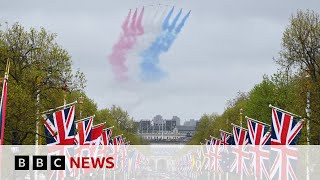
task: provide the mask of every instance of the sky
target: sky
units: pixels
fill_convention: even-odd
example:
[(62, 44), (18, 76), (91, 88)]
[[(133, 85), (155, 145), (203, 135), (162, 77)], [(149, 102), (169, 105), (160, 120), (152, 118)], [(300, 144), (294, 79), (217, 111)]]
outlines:
[[(199, 1), (193, 0), (178, 1), (168, 0), (157, 1), (153, 0), (98, 0), (94, 1), (64, 0), (49, 1), (37, 0), (20, 1), (12, 0), (0, 0), (0, 24), (7, 22), (11, 24), (18, 22), (27, 28), (34, 27), (38, 29), (43, 27), (50, 32), (57, 34), (57, 42), (71, 54), (74, 69), (80, 69), (85, 75), (88, 81), (85, 90), (88, 96), (96, 102), (99, 109), (109, 107), (114, 104), (120, 106), (129, 112), (136, 120), (149, 119), (159, 114), (168, 119), (175, 115), (181, 118), (181, 120), (198, 119), (205, 113), (222, 113), (226, 106), (227, 101), (234, 98), (239, 91), (248, 92), (253, 86), (261, 81), (264, 74), (271, 75), (276, 72), (278, 67), (274, 61), (281, 49), (281, 40), (283, 32), (288, 25), (290, 16), (299, 9), (310, 9), (320, 12), (320, 1), (312, 0), (307, 1), (287, 0), (282, 1), (272, 0), (261, 2), (251, 0), (231, 1), (203, 0)], [(121, 33), (121, 26), (130, 9), (160, 4), (182, 8), (187, 11), (191, 9), (191, 14), (180, 34), (167, 53), (163, 53), (160, 57), (160, 67), (167, 73), (166, 77), (158, 81), (146, 82), (135, 80), (120, 82), (115, 80), (108, 58)], [(136, 52), (130, 52), (127, 58), (129, 67), (131, 62), (138, 62), (138, 58), (130, 57)]]

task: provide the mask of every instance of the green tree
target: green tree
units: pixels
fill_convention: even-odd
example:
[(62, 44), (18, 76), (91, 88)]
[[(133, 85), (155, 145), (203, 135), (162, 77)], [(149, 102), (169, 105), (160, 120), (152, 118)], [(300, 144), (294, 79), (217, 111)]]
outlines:
[[(43, 28), (38, 31), (32, 28), (28, 31), (23, 28), (20, 24), (16, 23), (9, 28), (0, 31), (0, 72), (4, 73), (6, 62), (8, 59), (11, 63), (8, 87), (7, 119), (5, 129), (5, 142), (9, 144), (13, 143), (18, 144), (33, 144), (35, 135), (36, 118), (37, 108), (40, 112), (63, 104), (63, 94), (65, 90), (71, 93), (84, 89), (86, 81), (83, 74), (79, 71), (75, 72), (72, 71), (72, 61), (68, 52), (55, 42), (56, 35), (49, 33)], [(40, 101), (37, 105), (37, 96), (40, 96)]]
[(137, 135), (136, 136), (137, 130), (137, 128), (133, 119), (128, 113), (128, 112), (122, 109), (121, 107), (113, 105), (111, 108), (108, 108), (102, 109), (98, 111), (94, 121), (94, 124), (105, 122), (105, 126), (108, 127), (112, 127), (113, 125), (113, 136), (123, 134), (124, 137), (126, 137), (126, 140), (131, 142), (131, 144), (139, 145), (140, 144), (146, 144), (146, 142)]
[[(320, 138), (319, 134), (320, 126), (320, 70), (320, 19), (319, 15), (314, 11), (309, 10), (305, 11), (300, 10), (296, 12), (298, 13), (292, 15), (290, 19), (290, 24), (286, 29), (283, 35), (282, 42), (282, 49), (280, 52), (280, 56), (277, 62), (282, 68), (286, 69), (295, 70), (296, 72), (295, 74), (300, 76), (300, 78), (304, 79), (300, 87), (304, 90), (300, 93), (305, 100), (306, 97), (306, 91), (311, 91), (311, 109), (312, 111), (310, 120), (311, 134), (312, 136), (311, 143), (320, 143)], [(306, 79), (305, 77), (306, 71), (309, 75), (311, 79)], [(307, 115), (304, 111), (303, 116)], [(305, 103), (304, 101), (303, 106), (306, 107)]]

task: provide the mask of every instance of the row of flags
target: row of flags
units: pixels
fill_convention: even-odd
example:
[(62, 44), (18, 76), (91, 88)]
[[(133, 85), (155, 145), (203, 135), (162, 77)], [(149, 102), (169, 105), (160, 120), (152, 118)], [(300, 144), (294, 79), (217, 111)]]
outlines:
[(246, 116), (248, 129), (232, 124), (233, 128), (233, 133), (225, 132), (227, 131), (220, 130), (221, 137), (221, 141), (222, 145), (245, 145), (249, 144), (258, 145), (296, 145), (299, 134), (304, 124), (304, 119), (299, 120), (298, 117), (279, 108), (272, 106), (272, 125), (267, 124)]
[(124, 142), (125, 138), (120, 135), (112, 137), (112, 128), (114, 127), (105, 128), (105, 122), (97, 125), (93, 125), (94, 115), (74, 122), (75, 112), (75, 106), (74, 104), (69, 107), (63, 109), (49, 114), (42, 114), (47, 145), (93, 145), (97, 144), (106, 145), (125, 145), (131, 142)]
[(65, 171), (51, 171), (49, 175), (48, 174), (49, 179), (59, 179), (67, 177), (93, 177), (102, 178), (96, 176), (107, 176), (110, 178), (116, 174), (124, 174), (128, 175), (136, 174), (135, 169), (140, 168), (141, 160), (144, 156), (138, 151), (133, 150), (129, 151), (130, 141), (126, 141), (126, 138), (121, 135), (112, 137), (112, 131), (113, 127), (105, 128), (105, 123), (94, 125), (94, 115), (74, 122), (75, 110), (75, 105), (73, 104), (68, 107), (50, 114), (43, 114), (42, 117), (44, 124), (45, 133), (48, 150), (50, 155), (65, 155), (66, 158), (85, 157), (91, 157), (96, 158), (101, 157), (113, 157), (114, 167), (108, 171), (106, 168), (97, 169), (93, 168), (85, 169), (78, 169), (67, 167)]
[(251, 118), (247, 117), (246, 116), (248, 129), (232, 124), (233, 128), (231, 133), (220, 129), (221, 138), (211, 137), (205, 140), (205, 144), (196, 151), (198, 152), (191, 152), (180, 159), (179, 166), (183, 172), (189, 173), (189, 177), (199, 176), (205, 171), (223, 173), (234, 173), (241, 176), (249, 177), (253, 176), (257, 179), (271, 179), (275, 178), (286, 179), (297, 179), (294, 167), (295, 162), (298, 157), (298, 149), (291, 145), (296, 145), (300, 132), (303, 126), (304, 122), (300, 117), (291, 113), (270, 105), (272, 108), (272, 126)]
[(104, 166), (100, 168), (96, 168), (92, 163), (89, 168), (80, 168), (70, 167), (69, 164), (66, 164), (66, 169), (62, 171), (57, 170), (47, 171), (45, 176), (49, 179), (60, 179), (68, 177), (75, 177), (84, 178), (88, 177), (100, 179), (114, 179), (114, 177), (118, 177), (119, 175), (134, 176), (143, 173), (143, 172), (149, 163), (147, 157), (136, 148), (126, 145), (118, 145), (120, 146), (112, 145), (106, 146), (98, 144), (93, 145), (83, 145), (79, 146), (75, 145), (51, 146), (47, 146), (48, 155), (64, 155), (66, 159), (66, 162), (69, 162), (71, 158), (84, 158), (82, 157), (97, 159), (106, 158), (112, 157), (114, 165), (111, 169), (108, 169)]
[[(47, 145), (71, 145), (76, 144), (80, 145), (95, 144), (100, 144), (107, 145), (111, 144), (116, 145), (120, 145), (129, 144), (130, 142), (123, 141), (122, 135), (117, 136), (112, 138), (112, 127), (108, 128), (103, 127), (105, 123), (93, 126), (93, 116), (84, 119), (80, 121), (74, 122), (75, 112), (75, 103), (71, 103), (69, 107), (64, 106), (63, 109), (53, 113), (47, 114), (42, 115)], [(10, 66), (10, 62), (8, 59), (6, 67), (5, 74), (3, 79), (3, 83), (1, 99), (0, 106), (0, 145), (4, 144), (4, 138), (6, 110), (7, 98), (8, 78)], [(75, 133), (75, 129), (77, 129), (78, 133)]]
[[(96, 170), (91, 168), (89, 169), (75, 169), (67, 166), (65, 171), (50, 171), (50, 175), (46, 176), (50, 179), (60, 179), (66, 177), (79, 177), (83, 175), (99, 175), (101, 170), (103, 170), (103, 175), (115, 176), (117, 172), (125, 173), (127, 176), (141, 172), (142, 163), (145, 167), (148, 162), (147, 158), (139, 151), (133, 148), (128, 150), (130, 143), (122, 134), (117, 136), (112, 137), (112, 131), (113, 127), (106, 128), (104, 123), (93, 125), (94, 116), (75, 121), (75, 106), (76, 102), (62, 106), (62, 109), (55, 112), (42, 114), (42, 118), (48, 151), (48, 155), (63, 155), (67, 158), (76, 157), (113, 157), (115, 166), (113, 169), (108, 170), (108, 174), (106, 174), (106, 169)], [(7, 97), (8, 78), (9, 70), (9, 60), (8, 62), (3, 83), (3, 85), (0, 106), (0, 145), (4, 144), (4, 133)], [(46, 112), (53, 112), (50, 110)]]

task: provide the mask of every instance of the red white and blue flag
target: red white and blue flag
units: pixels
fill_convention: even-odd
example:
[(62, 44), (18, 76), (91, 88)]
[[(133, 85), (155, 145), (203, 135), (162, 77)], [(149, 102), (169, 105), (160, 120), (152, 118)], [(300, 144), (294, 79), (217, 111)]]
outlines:
[(205, 147), (203, 152), (204, 158), (204, 165), (205, 163), (204, 169), (209, 170), (210, 170), (210, 166), (211, 156), (210, 151), (211, 153), (211, 140), (207, 140), (206, 138), (205, 143)]
[(123, 145), (123, 142), (122, 135), (120, 135), (115, 138), (116, 140), (116, 145)]
[(233, 125), (233, 133), (234, 141), (235, 145), (247, 145), (248, 143), (248, 131), (245, 129), (235, 125)]
[(0, 110), (0, 126), (1, 124), (0, 131), (0, 145), (4, 144), (4, 135), (5, 121), (6, 111), (7, 95), (7, 84), (8, 76), (6, 72), (4, 79), (2, 91), (1, 102), (0, 107), (1, 105)]
[(46, 138), (47, 145), (73, 145), (74, 143), (74, 132), (75, 128), (74, 121), (75, 110), (75, 106), (74, 105), (72, 106), (56, 112), (52, 114), (48, 114), (42, 115), (42, 116), (44, 120), (44, 127)]
[(296, 144), (297, 139), (300, 132), (302, 128), (304, 123), (303, 122), (305, 121), (298, 121), (295, 116), (293, 116), (290, 114), (281, 111), (275, 108), (272, 108), (272, 128), (271, 141), (271, 145), (292, 145)]
[(270, 127), (270, 125), (260, 123), (255, 120), (249, 118), (247, 119), (249, 134), (249, 138), (248, 140), (249, 144), (256, 145), (270, 145), (270, 141), (271, 133), (269, 132), (268, 131)]
[(222, 157), (222, 161), (221, 165), (224, 172), (229, 172), (230, 170), (231, 163), (234, 161), (235, 157), (231, 152), (231, 145), (234, 145), (234, 138), (232, 134), (228, 132), (224, 131), (220, 129), (221, 140), (222, 152), (221, 151)]
[(220, 129), (221, 139), (221, 143), (223, 151), (223, 152), (228, 154), (230, 149), (231, 148), (227, 146), (229, 145), (233, 145), (235, 144), (234, 142), (234, 138), (232, 134), (228, 132), (224, 131)]
[(294, 161), (296, 161), (298, 157), (298, 149), (290, 145), (295, 145), (298, 138), (300, 132), (303, 126), (304, 122), (303, 120), (298, 120), (295, 116), (276, 108), (272, 108), (272, 126), (271, 145), (272, 155), (276, 155), (272, 157), (270, 162), (274, 162), (270, 170), (270, 178), (272, 179), (276, 178), (287, 179), (297, 179), (295, 174)]
[(270, 145), (270, 138), (271, 134), (268, 131), (270, 127), (270, 125), (264, 124), (250, 118), (247, 119), (247, 120), (249, 132), (249, 141), (250, 145), (249, 149), (251, 156), (251, 163), (253, 171), (254, 176), (258, 179), (269, 179), (269, 172), (268, 165), (270, 153), (268, 148), (263, 145)]
[(235, 158), (231, 165), (230, 171), (233, 172), (234, 172), (240, 175), (250, 175), (251, 173), (248, 168), (248, 164), (250, 157), (250, 155), (246, 147), (247, 147), (248, 141), (248, 135), (247, 137), (248, 132), (245, 129), (235, 125), (233, 125), (233, 132), (235, 145), (232, 146), (232, 152), (235, 156)]
[(296, 173), (295, 165), (297, 164), (298, 154), (298, 149), (293, 146), (288, 145), (284, 145), (278, 146), (280, 145), (273, 145), (275, 146), (271, 146), (271, 153), (270, 162), (274, 162), (273, 163), (270, 169), (270, 179), (291, 179), (295, 180), (299, 178), (296, 177), (295, 171)]
[(82, 121), (80, 121), (76, 123), (76, 127), (78, 130), (78, 134), (76, 136), (75, 140), (76, 144), (81, 145), (90, 145), (91, 139), (91, 133), (93, 125), (93, 117), (91, 117)]
[(233, 145), (234, 143), (233, 139), (233, 135), (231, 133), (221, 130), (220, 129), (221, 139), (221, 144), (224, 145)]
[(108, 128), (104, 130), (103, 131), (102, 136), (102, 140), (104, 145), (109, 145), (111, 139), (112, 133), (112, 128)]
[(211, 154), (211, 158), (210, 165), (211, 163), (210, 170), (213, 170), (215, 172), (223, 172), (222, 166), (221, 165), (222, 161), (222, 157), (221, 152), (222, 151), (221, 140), (213, 137), (211, 137), (211, 147), (212, 145), (210, 156)]

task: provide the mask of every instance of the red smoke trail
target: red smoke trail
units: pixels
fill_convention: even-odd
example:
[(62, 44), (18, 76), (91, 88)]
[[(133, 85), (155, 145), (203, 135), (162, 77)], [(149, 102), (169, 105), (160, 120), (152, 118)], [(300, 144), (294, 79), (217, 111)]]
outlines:
[(113, 47), (113, 50), (111, 54), (108, 58), (115, 76), (116, 80), (123, 81), (129, 80), (128, 79), (126, 72), (127, 74), (128, 69), (125, 63), (126, 63), (126, 57), (129, 50), (132, 49), (136, 42), (138, 36), (143, 34), (144, 30), (142, 26), (142, 20), (144, 11), (144, 7), (141, 11), (137, 21), (137, 16), (138, 10), (136, 9), (132, 17), (130, 26), (129, 26), (131, 14), (131, 9), (129, 12), (122, 26), (122, 28), (123, 32), (118, 41)]

